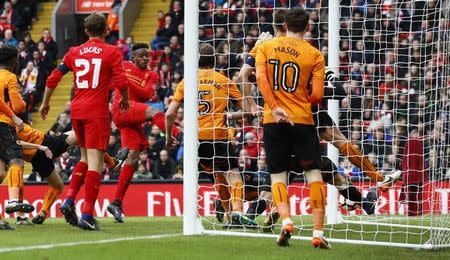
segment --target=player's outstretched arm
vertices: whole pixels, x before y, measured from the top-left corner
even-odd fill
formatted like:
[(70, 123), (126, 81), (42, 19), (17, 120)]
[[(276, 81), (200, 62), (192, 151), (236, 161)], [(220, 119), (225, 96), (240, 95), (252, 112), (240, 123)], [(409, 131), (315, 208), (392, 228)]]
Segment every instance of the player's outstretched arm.
[(172, 132), (173, 123), (174, 123), (176, 115), (178, 111), (181, 106), (181, 103), (173, 100), (170, 104), (167, 110), (165, 115), (166, 137), (166, 144), (167, 148), (172, 149), (177, 145), (177, 140), (173, 137)]
[(22, 148), (25, 149), (37, 149), (43, 151), (49, 159), (53, 159), (53, 155), (50, 149), (46, 146), (30, 143), (22, 141), (21, 142)]

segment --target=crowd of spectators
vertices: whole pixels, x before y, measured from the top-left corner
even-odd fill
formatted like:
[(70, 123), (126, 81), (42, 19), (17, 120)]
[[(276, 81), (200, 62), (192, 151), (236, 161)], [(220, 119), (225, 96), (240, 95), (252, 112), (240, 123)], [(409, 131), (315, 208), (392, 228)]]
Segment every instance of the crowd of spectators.
[(11, 45), (17, 47), (19, 54), (19, 65), (16, 72), (22, 87), (22, 94), (27, 104), (26, 113), (21, 116), (27, 123), (32, 123), (31, 113), (36, 110), (36, 106), (41, 100), (45, 85), (45, 80), (51, 71), (55, 67), (57, 56), (57, 46), (52, 37), (49, 29), (44, 29), (41, 38), (33, 40), (29, 32), (36, 20), (36, 16), (38, 8), (38, 0), (9, 0), (7, 1), (0, 1), (0, 46), (5, 45)]
[[(378, 168), (386, 172), (401, 168), (404, 143), (412, 136), (421, 138), (424, 142), (424, 153), (428, 174), (434, 174), (437, 179), (450, 175), (444, 170), (449, 168), (449, 132), (450, 86), (448, 47), (442, 43), (449, 40), (449, 22), (439, 10), (449, 2), (445, 0), (416, 1), (361, 0), (340, 0), (340, 27), (339, 57), (340, 63), (338, 81), (342, 83), (348, 95), (340, 103), (340, 115), (339, 126), (348, 139), (360, 148)], [(228, 1), (222, 0), (200, 0), (199, 29), (199, 41), (212, 44), (216, 50), (216, 69), (233, 80), (237, 80), (237, 74), (261, 32), (272, 32), (272, 13), (274, 9), (301, 6), (311, 13), (310, 27), (304, 38), (320, 50), (327, 60), (328, 54), (328, 1), (310, 0), (263, 0), (259, 1), (241, 0)], [(159, 10), (156, 15), (160, 26), (154, 38), (148, 40), (151, 46), (149, 68), (160, 74), (160, 82), (156, 97), (147, 103), (162, 111), (166, 109), (177, 85), (183, 79), (183, 49), (184, 27), (183, 1), (172, 0), (169, 12)], [(148, 136), (149, 148), (140, 154), (139, 168), (134, 176), (138, 179), (173, 179), (182, 178), (182, 162), (183, 148), (168, 152), (164, 147), (164, 134), (150, 122), (145, 125), (144, 133)], [(236, 132), (232, 141), (241, 170), (257, 172), (266, 170), (265, 154), (262, 141), (261, 118), (244, 118), (229, 124)], [(361, 169), (356, 168), (344, 158), (340, 158), (339, 173), (356, 178), (362, 177)], [(120, 147), (120, 135), (113, 124), (113, 132), (109, 143), (108, 152), (114, 155)], [(117, 44), (123, 51), (125, 59), (129, 59), (133, 38), (129, 37), (125, 40), (118, 39)], [(68, 125), (63, 116), (51, 130), (63, 129)], [(177, 116), (176, 123), (179, 128), (183, 129), (183, 113), (181, 109)], [(262, 100), (255, 86), (253, 90), (255, 99), (262, 105)], [(118, 176), (105, 169), (105, 178), (114, 179)], [(66, 160), (60, 166), (63, 171), (72, 164)], [(76, 152), (69, 158), (76, 158)]]

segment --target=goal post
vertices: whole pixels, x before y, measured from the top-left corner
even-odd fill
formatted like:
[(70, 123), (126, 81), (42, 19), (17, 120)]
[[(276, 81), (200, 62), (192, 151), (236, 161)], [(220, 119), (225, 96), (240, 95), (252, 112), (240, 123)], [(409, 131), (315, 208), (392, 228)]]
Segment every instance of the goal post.
[(184, 68), (185, 91), (184, 96), (184, 122), (186, 127), (184, 129), (184, 156), (183, 167), (184, 171), (183, 186), (183, 235), (192, 235), (201, 234), (203, 228), (198, 215), (198, 150), (198, 98), (197, 94), (198, 90), (198, 26), (199, 0), (191, 0), (185, 2), (185, 12), (184, 21), (185, 27), (184, 50), (185, 59)]
[[(382, 174), (387, 174), (400, 169), (404, 171), (403, 180), (386, 192), (379, 192), (373, 213), (368, 213), (361, 208), (349, 212), (339, 205), (339, 193), (333, 185), (327, 184), (327, 218), (324, 235), (332, 243), (343, 243), (423, 249), (436, 249), (450, 247), (450, 147), (450, 0), (422, 1), (352, 1), (346, 0), (284, 1), (184, 1), (185, 16), (184, 61), (185, 94), (184, 99), (184, 150), (183, 235), (198, 235), (198, 234), (276, 238), (279, 232), (280, 222), (269, 229), (262, 223), (270, 211), (270, 207), (256, 219), (258, 228), (231, 229), (216, 219), (213, 202), (218, 196), (211, 183), (199, 182), (198, 155), (198, 74), (199, 42), (208, 42), (214, 46), (217, 70), (236, 82), (237, 74), (260, 33), (270, 30), (272, 23), (269, 16), (278, 8), (290, 8), (299, 4), (311, 13), (310, 29), (304, 38), (325, 55), (328, 69), (333, 70), (348, 95), (341, 101), (332, 99), (328, 101), (329, 114), (348, 140), (358, 147)], [(229, 143), (236, 147), (237, 155), (232, 157), (239, 161), (241, 172), (254, 171), (258, 177), (263, 172), (265, 156), (263, 147), (260, 117), (239, 121), (227, 120), (230, 136), (234, 135)], [(309, 189), (300, 173), (289, 188), (292, 215), (296, 230), (293, 240), (311, 240), (312, 222), (309, 204)], [(364, 197), (377, 184), (369, 180), (328, 142), (327, 155), (339, 168), (339, 174), (351, 180)], [(261, 191), (259, 186), (244, 178), (244, 187), (250, 191)], [(264, 102), (253, 82), (253, 97), (260, 106)], [(418, 161), (424, 161), (422, 170), (411, 168)], [(244, 212), (250, 205), (250, 201), (245, 201)], [(418, 171), (418, 180), (411, 179)]]

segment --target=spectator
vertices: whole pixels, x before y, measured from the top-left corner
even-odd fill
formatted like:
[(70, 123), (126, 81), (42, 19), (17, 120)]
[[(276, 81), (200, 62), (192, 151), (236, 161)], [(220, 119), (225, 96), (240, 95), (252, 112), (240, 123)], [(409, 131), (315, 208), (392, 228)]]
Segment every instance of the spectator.
[(163, 28), (158, 30), (156, 34), (156, 36), (150, 43), (153, 50), (159, 50), (163, 49), (166, 45), (168, 45), (170, 37), (176, 34), (177, 30), (176, 26), (172, 22), (172, 18), (170, 15), (166, 15), (165, 18), (165, 23)]
[(43, 31), (42, 37), (41, 38), (39, 42), (43, 42), (44, 44), (44, 48), (50, 61), (53, 63), (57, 60), (57, 56), (58, 50), (57, 45), (52, 36), (51, 33), (50, 29), (46, 28)]
[[(54, 135), (58, 136), (67, 132), (73, 129), (72, 128), (72, 127), (69, 115), (68, 114), (63, 112), (63, 113), (60, 114), (58, 119), (56, 123), (52, 126), (49, 132), (50, 135)], [(116, 153), (111, 153), (114, 154)]]
[(28, 31), (27, 33), (25, 33), (23, 40), (24, 40), (26, 47), (27, 54), (31, 56), (33, 52), (37, 47), (36, 48), (36, 43), (32, 40), (31, 35)]
[(18, 72), (20, 72), (25, 68), (27, 67), (27, 63), (31, 60), (31, 53), (30, 55), (27, 51), (25, 42), (22, 40), (21, 40), (18, 42), (19, 62)]
[(134, 178), (136, 179), (145, 180), (157, 179), (161, 179), (160, 176), (157, 175), (149, 171), (145, 166), (145, 165), (140, 163), (138, 166), (137, 170), (134, 174)]
[(1, 17), (0, 15), (0, 30), (1, 34), (4, 34), (5, 31), (9, 29), (14, 33), (15, 29), (15, 27), (11, 24), (8, 21), (6, 16), (2, 15)]
[(56, 165), (57, 164), (60, 167), (63, 174), (67, 176), (71, 176), (74, 167), (76, 163), (76, 161), (72, 158), (68, 152), (64, 152), (57, 161)]
[(111, 135), (109, 139), (107, 150), (107, 153), (109, 154), (116, 155), (120, 148), (120, 145), (118, 141), (116, 136), (112, 135)]
[(160, 142), (158, 145), (156, 137), (152, 135), (151, 134), (148, 138), (149, 147), (148, 145), (147, 152), (148, 156), (152, 163), (156, 162), (156, 161), (159, 157), (159, 153), (162, 149), (162, 145)]
[(14, 8), (12, 2), (17, 3), (17, 0), (12, 0), (14, 1), (5, 1), (3, 7), (3, 8), (0, 12), (0, 16), (5, 16), (8, 23), (12, 25), (17, 29), (15, 30), (22, 30), (26, 29), (27, 25), (25, 22), (25, 20), (16, 8)]
[(16, 47), (17, 47), (18, 43), (18, 41), (13, 37), (13, 33), (11, 29), (6, 29), (4, 33), (4, 37), (3, 41), (5, 45), (10, 45)]
[(164, 179), (171, 179), (175, 172), (176, 167), (176, 163), (173, 159), (169, 157), (169, 154), (167, 150), (164, 149), (160, 151), (160, 155), (158, 160), (157, 160), (152, 168), (155, 175), (159, 175), (160, 176)]
[(175, 173), (172, 177), (172, 179), (176, 179), (181, 180), (183, 179), (183, 161), (180, 161), (176, 168)]
[(114, 1), (111, 7), (111, 10), (108, 15), (107, 19), (107, 23), (109, 31), (109, 33), (107, 37), (106, 38), (106, 42), (110, 44), (115, 44), (119, 37), (119, 17), (120, 9), (122, 4), (122, 0), (114, 0)]
[(26, 111), (27, 113), (27, 119), (28, 123), (32, 123), (32, 114), (36, 101), (36, 86), (38, 75), (38, 70), (31, 61), (27, 63), (27, 67), (23, 69), (20, 75), (19, 81), (24, 89), (22, 90), (22, 94), (27, 105)]
[(399, 200), (404, 201), (408, 206), (408, 216), (419, 216), (423, 214), (423, 196), (424, 192), (423, 188), (424, 184), (428, 179), (426, 170), (423, 143), (419, 137), (416, 129), (414, 130), (406, 144), (403, 154), (402, 165), (402, 171), (404, 172), (403, 179), (404, 184), (401, 195)]
[(175, 25), (177, 26), (182, 23), (184, 18), (182, 6), (180, 1), (178, 0), (176, 0), (172, 2), (171, 7), (169, 14), (172, 18)]
[(124, 58), (124, 59), (129, 60), (131, 59), (131, 50), (128, 46), (124, 40), (119, 38), (115, 43), (117, 46), (121, 51)]

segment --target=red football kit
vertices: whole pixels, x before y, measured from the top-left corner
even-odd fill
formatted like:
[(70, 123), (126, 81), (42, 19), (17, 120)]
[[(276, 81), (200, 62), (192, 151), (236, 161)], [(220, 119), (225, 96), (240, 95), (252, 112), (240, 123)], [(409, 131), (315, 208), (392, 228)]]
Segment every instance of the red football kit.
[(105, 151), (107, 147), (110, 134), (110, 127), (109, 100), (110, 86), (114, 85), (119, 92), (127, 87), (127, 80), (122, 63), (122, 55), (120, 51), (116, 46), (110, 45), (99, 39), (91, 39), (80, 46), (72, 47), (65, 56), (61, 64), (55, 69), (47, 80), (46, 86), (50, 88), (55, 88), (63, 75), (72, 70), (75, 89), (74, 96), (71, 107), (71, 118), (73, 127), (80, 147)]
[(130, 103), (130, 109), (125, 112), (121, 112), (119, 108), (119, 102), (121, 98), (121, 95), (119, 91), (115, 91), (112, 112), (112, 117), (114, 122), (121, 132), (121, 139), (122, 147), (125, 147), (131, 150), (145, 150), (148, 146), (148, 141), (144, 134), (143, 135), (141, 124), (147, 121), (146, 116), (146, 111), (149, 106), (144, 103), (153, 97), (155, 93), (155, 86), (159, 81), (159, 77), (157, 73), (147, 69), (141, 69), (132, 63), (127, 61), (123, 63), (126, 76), (128, 80), (128, 88)]

